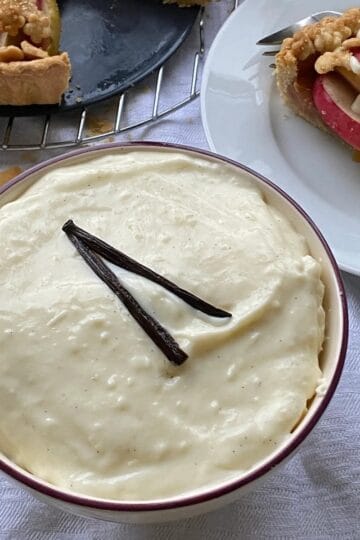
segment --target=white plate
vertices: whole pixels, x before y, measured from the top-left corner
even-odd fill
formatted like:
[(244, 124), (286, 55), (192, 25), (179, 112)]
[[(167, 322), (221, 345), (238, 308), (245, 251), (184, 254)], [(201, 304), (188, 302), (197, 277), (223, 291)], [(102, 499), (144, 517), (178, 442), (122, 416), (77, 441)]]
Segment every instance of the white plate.
[(220, 154), (227, 156), (252, 168), (266, 176), (290, 194), (305, 209), (318, 225), (332, 248), (341, 268), (354, 274), (360, 275), (360, 163), (353, 162), (351, 152), (330, 136), (313, 127), (291, 113), (281, 102), (277, 92), (272, 70), (268, 66), (274, 59), (260, 56), (266, 48), (257, 46), (256, 42), (262, 37), (314, 12), (324, 10), (343, 10), (353, 5), (354, 1), (340, 0), (280, 0), (245, 0), (229, 18), (218, 34), (210, 50), (204, 70), (201, 95), (202, 120), (210, 148)]

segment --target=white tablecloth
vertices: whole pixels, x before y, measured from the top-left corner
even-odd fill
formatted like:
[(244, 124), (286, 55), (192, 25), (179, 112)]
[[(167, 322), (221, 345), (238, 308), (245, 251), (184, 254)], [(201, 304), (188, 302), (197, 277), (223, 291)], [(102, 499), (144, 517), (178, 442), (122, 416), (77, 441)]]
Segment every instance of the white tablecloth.
[[(260, 488), (245, 496), (236, 503), (214, 513), (188, 520), (163, 525), (143, 526), (122, 525), (82, 519), (63, 513), (36, 501), (24, 491), (15, 487), (0, 476), (0, 539), (28, 540), (57, 539), (95, 540), (107, 539), (152, 540), (182, 539), (193, 540), (270, 539), (360, 539), (360, 533), (360, 291), (360, 279), (349, 275), (344, 276), (348, 297), (350, 316), (350, 341), (345, 370), (335, 396), (322, 419), (295, 457)], [(202, 148), (208, 148), (201, 125), (199, 100), (191, 105), (153, 126), (119, 137), (120, 140), (157, 140), (187, 144)], [(208, 46), (219, 26), (219, 21), (225, 19), (234, 2), (225, 0), (222, 4), (212, 6), (207, 13), (206, 40)], [(26, 166), (35, 160), (42, 160), (50, 156), (49, 151), (36, 154), (0, 153), (1, 168), (14, 164)], [(180, 93), (188, 83), (184, 62), (186, 49), (193, 46), (190, 39), (183, 52), (178, 55), (175, 68), (178, 78), (172, 92)]]

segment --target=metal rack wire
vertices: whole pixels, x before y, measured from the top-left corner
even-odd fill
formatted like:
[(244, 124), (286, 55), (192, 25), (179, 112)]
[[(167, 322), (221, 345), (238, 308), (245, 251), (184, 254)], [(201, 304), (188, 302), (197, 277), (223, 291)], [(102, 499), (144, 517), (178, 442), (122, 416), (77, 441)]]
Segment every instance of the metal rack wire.
[[(150, 110), (144, 118), (126, 121), (125, 116), (125, 111), (137, 88), (130, 89), (118, 96), (116, 100), (112, 100), (112, 119), (103, 125), (110, 128), (95, 133), (87, 130), (87, 125), (91, 119), (92, 107), (84, 108), (76, 115), (67, 116), (67, 127), (71, 125), (73, 136), (62, 137), (62, 130), (55, 127), (56, 121), (62, 114), (50, 115), (34, 119), (31, 125), (32, 129), (28, 130), (21, 129), (27, 122), (32, 121), (27, 118), (13, 117), (3, 119), (3, 129), (0, 133), (0, 150), (5, 151), (35, 150), (68, 148), (96, 142), (155, 122), (175, 112), (195, 100), (200, 95), (199, 84), (201, 64), (205, 52), (204, 29), (205, 19), (204, 15), (205, 11), (202, 7), (194, 32), (198, 32), (196, 51), (191, 51), (189, 61), (192, 65), (191, 75), (187, 95), (177, 103), (172, 103), (164, 108), (159, 107), (162, 90), (164, 86), (165, 73), (171, 60), (159, 68), (157, 72), (153, 75), (151, 83), (153, 95), (150, 105)], [(32, 140), (17, 141), (16, 132), (28, 132)], [(234, 0), (234, 10), (238, 5), (242, 0)], [(168, 79), (172, 75), (169, 69)]]

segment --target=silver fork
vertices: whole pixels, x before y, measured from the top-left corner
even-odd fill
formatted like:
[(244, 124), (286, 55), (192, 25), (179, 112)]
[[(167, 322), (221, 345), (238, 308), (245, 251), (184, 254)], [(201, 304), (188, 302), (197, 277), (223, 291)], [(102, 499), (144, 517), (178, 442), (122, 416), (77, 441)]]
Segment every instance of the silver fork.
[[(257, 45), (280, 45), (285, 38), (290, 37), (297, 31), (310, 24), (320, 21), (322, 18), (330, 16), (340, 16), (342, 13), (335, 11), (323, 11), (315, 13), (292, 24), (275, 32), (264, 37), (257, 42)], [(279, 46), (276, 50), (265, 51), (262, 56), (275, 56), (279, 51)], [(273, 67), (272, 63), (269, 67)]]

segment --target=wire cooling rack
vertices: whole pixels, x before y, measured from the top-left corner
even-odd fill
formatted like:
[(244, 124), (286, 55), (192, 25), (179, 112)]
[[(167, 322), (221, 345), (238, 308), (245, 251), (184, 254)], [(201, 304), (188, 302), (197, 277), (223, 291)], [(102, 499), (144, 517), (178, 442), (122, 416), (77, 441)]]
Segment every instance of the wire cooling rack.
[[(181, 84), (184, 94), (179, 101), (174, 103), (171, 99), (171, 88), (175, 85), (179, 86), (178, 74), (174, 73), (173, 65), (175, 59), (171, 59), (162, 66), (148, 79), (123, 93), (114, 99), (108, 100), (101, 105), (84, 108), (77, 113), (62, 113), (33, 118), (17, 117), (2, 118), (0, 124), (0, 150), (5, 151), (56, 149), (74, 147), (110, 138), (120, 134), (158, 121), (194, 101), (199, 95), (199, 89), (202, 64), (205, 51), (204, 31), (205, 27), (205, 11), (202, 7), (192, 35), (192, 47), (182, 48), (181, 53), (186, 54), (189, 68), (184, 85), (184, 73), (181, 74)], [(142, 118), (137, 118), (135, 113), (138, 108), (139, 100), (142, 100), (142, 111), (145, 105), (148, 111)], [(241, 0), (234, 0), (233, 9), (237, 7)], [(165, 106), (160, 106), (161, 102), (165, 102)]]

